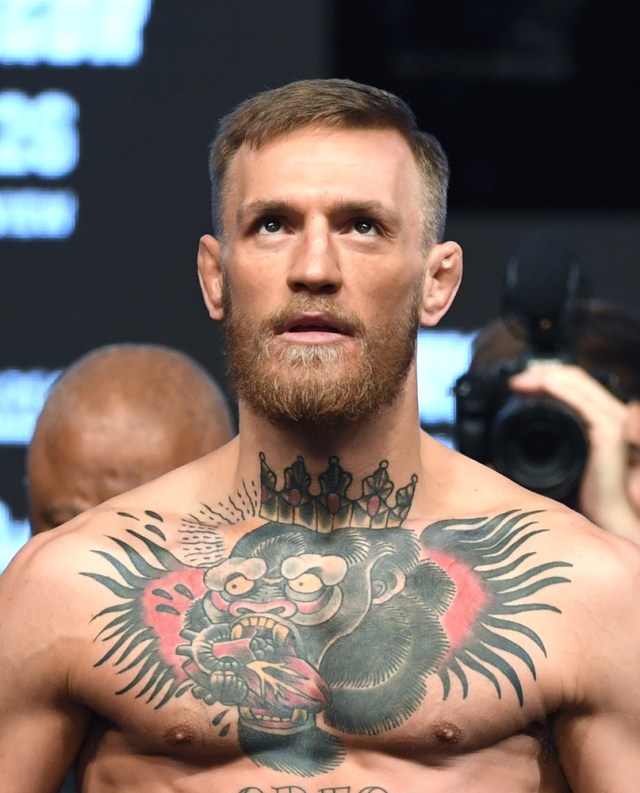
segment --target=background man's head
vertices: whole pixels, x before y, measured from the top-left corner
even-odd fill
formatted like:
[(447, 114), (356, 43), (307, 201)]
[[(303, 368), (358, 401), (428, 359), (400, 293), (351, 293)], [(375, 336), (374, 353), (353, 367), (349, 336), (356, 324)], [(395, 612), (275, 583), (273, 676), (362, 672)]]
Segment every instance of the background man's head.
[(215, 223), (219, 236), (224, 236), (223, 205), (230, 186), (229, 174), (237, 151), (244, 145), (257, 149), (267, 142), (304, 127), (317, 126), (332, 129), (361, 129), (396, 130), (408, 144), (414, 156), (422, 178), (423, 194), (421, 198), (425, 241), (432, 244), (442, 239), (445, 225), (449, 171), (447, 159), (438, 141), (432, 136), (419, 130), (412, 110), (397, 96), (381, 89), (342, 79), (301, 80), (259, 94), (242, 103), (221, 121), (218, 133), (212, 145), (209, 165)]
[(151, 345), (117, 345), (98, 349), (78, 360), (55, 382), (38, 419), (27, 457), (27, 475), (32, 533), (38, 533), (62, 523), (83, 511), (216, 449), (231, 439), (233, 433), (230, 413), (221, 389), (202, 367), (179, 351)]

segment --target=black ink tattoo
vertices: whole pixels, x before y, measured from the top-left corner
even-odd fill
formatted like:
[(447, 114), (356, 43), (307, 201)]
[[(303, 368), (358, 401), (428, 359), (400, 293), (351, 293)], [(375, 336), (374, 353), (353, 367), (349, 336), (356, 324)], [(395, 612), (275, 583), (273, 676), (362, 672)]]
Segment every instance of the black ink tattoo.
[(213, 529), (201, 567), (183, 563), (159, 543), (161, 516), (148, 511), (142, 521), (125, 513), (145, 528), (126, 529), (135, 544), (114, 537), (122, 556), (99, 551), (119, 577), (84, 572), (111, 591), (119, 602), (102, 610), (96, 618), (112, 617), (97, 635), (108, 647), (96, 666), (109, 662), (132, 675), (118, 695), (134, 690), (157, 708), (187, 691), (219, 712), (212, 714), (212, 727), (227, 735), (226, 710), (237, 713), (238, 739), (243, 750), (256, 764), (304, 777), (330, 771), (345, 758), (342, 740), (316, 725), (320, 712), (328, 725), (343, 734), (375, 735), (398, 726), (412, 715), (425, 697), (427, 681), (439, 676), (444, 699), (450, 696), (455, 678), (464, 698), (468, 695), (471, 672), (487, 678), (500, 698), (505, 679), (523, 705), (524, 695), (520, 674), (510, 659), (521, 661), (535, 679), (535, 663), (526, 645), (546, 654), (541, 636), (518, 619), (520, 614), (542, 610), (559, 612), (554, 605), (534, 599), (541, 590), (570, 580), (557, 572), (572, 565), (558, 561), (531, 565), (532, 552), (519, 551), (530, 538), (544, 531), (535, 521), (535, 513), (511, 511), (493, 517), (442, 521), (427, 526), (419, 537), (401, 525), (410, 508), (417, 479), (396, 492), (384, 462), (362, 483), (362, 493), (353, 500), (346, 494), (352, 479), (333, 457), (320, 481), (320, 495), (310, 493), (310, 478), (300, 457), (285, 473), (285, 487), (277, 491), (275, 476), (262, 456), (261, 526), (243, 535), (225, 556), (221, 538)]
[[(362, 788), (353, 788), (350, 786), (341, 786), (337, 787), (322, 787), (312, 793), (388, 793), (384, 788), (377, 786), (366, 786)], [(268, 792), (279, 793), (307, 793), (306, 789), (296, 785), (293, 786), (287, 785), (286, 786), (270, 787)], [(241, 789), (240, 793), (267, 793), (260, 788), (252, 786)]]

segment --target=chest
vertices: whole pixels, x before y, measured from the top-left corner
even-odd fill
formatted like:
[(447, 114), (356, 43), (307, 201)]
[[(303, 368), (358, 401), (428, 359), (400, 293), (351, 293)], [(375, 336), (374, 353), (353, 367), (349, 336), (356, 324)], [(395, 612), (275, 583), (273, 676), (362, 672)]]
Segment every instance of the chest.
[[(552, 586), (535, 571), (517, 575), (509, 568), (496, 585), (493, 574), (477, 573), (472, 565), (434, 548), (421, 555), (408, 532), (369, 535), (345, 530), (326, 548), (326, 541), (267, 528), (245, 536), (225, 558), (206, 568), (187, 567), (158, 549), (152, 565), (130, 551), (118, 570), (125, 583), (108, 576), (99, 577), (103, 598), (94, 612), (95, 638), (81, 676), (80, 699), (141, 751), (189, 758), (245, 756), (262, 765), (281, 753), (294, 766), (299, 757), (315, 758), (321, 770), (340, 764), (348, 751), (365, 747), (400, 756), (417, 750), (424, 756), (463, 753), (500, 742), (546, 719), (541, 703), (550, 699), (543, 681), (553, 679), (555, 625), (537, 603), (526, 603), (532, 574), (537, 588)], [(509, 607), (515, 597), (521, 601), (516, 610)]]
[(419, 689), (411, 686), (397, 689), (393, 698), (386, 700), (374, 685), (362, 688), (337, 685), (334, 691), (328, 685), (323, 697), (313, 695), (309, 675), (293, 668), (269, 666), (269, 662), (254, 667), (260, 681), (255, 687), (245, 687), (232, 668), (213, 671), (204, 685), (187, 684), (176, 688), (149, 666), (145, 678), (132, 686), (136, 673), (114, 674), (112, 669), (96, 670), (90, 705), (97, 715), (94, 721), (94, 746), (117, 735), (132, 754), (167, 757), (183, 763), (216, 767), (241, 762), (243, 766), (290, 770), (294, 775), (313, 776), (348, 765), (352, 756), (374, 755), (399, 761), (419, 759), (421, 764), (434, 766), (513, 741), (514, 736), (526, 735), (531, 745), (542, 745), (544, 738), (544, 716), (535, 683), (525, 683), (525, 700), (521, 706), (515, 693), (504, 689), (499, 697), (490, 681), (471, 675), (466, 697), (458, 684), (445, 698), (440, 677), (431, 675)]

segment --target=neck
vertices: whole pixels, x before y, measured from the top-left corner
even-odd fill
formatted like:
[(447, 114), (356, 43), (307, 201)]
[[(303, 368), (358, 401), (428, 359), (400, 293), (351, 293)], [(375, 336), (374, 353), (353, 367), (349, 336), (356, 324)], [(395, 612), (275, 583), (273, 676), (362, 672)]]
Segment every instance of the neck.
[(389, 500), (395, 504), (398, 492), (408, 487), (412, 494), (422, 475), (422, 434), (420, 430), (417, 397), (410, 388), (402, 390), (396, 401), (376, 415), (349, 426), (331, 429), (308, 426), (285, 427), (273, 424), (251, 410), (246, 404), (240, 403), (239, 455), (236, 481), (265, 481), (265, 475), (274, 483), (274, 491), (292, 487), (291, 482), (295, 478), (295, 488), (300, 487), (299, 476), (304, 477), (312, 494), (323, 492), (328, 480), (335, 481), (346, 503), (358, 499), (363, 491), (369, 489), (373, 478), (377, 486), (389, 488), (389, 481), (394, 491)]

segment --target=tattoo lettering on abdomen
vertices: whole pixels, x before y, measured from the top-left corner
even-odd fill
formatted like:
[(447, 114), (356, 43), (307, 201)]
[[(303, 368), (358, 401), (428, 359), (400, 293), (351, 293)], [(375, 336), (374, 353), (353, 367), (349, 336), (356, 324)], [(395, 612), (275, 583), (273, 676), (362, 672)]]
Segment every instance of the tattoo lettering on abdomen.
[(354, 788), (351, 786), (327, 787), (317, 788), (312, 791), (296, 785), (288, 785), (286, 786), (270, 787), (267, 792), (260, 788), (251, 786), (243, 788), (239, 793), (389, 793), (384, 788), (377, 786), (366, 786), (362, 788)]
[(309, 492), (310, 479), (300, 457), (285, 473), (285, 488), (275, 490), (275, 476), (262, 457), (261, 525), (240, 537), (227, 555), (215, 530), (206, 554), (217, 548), (216, 558), (196, 566), (183, 563), (163, 546), (162, 516), (149, 511), (141, 518), (128, 514), (120, 516), (145, 528), (127, 528), (131, 541), (115, 539), (120, 555), (96, 551), (113, 566), (116, 578), (85, 571), (118, 599), (95, 617), (107, 621), (97, 636), (107, 647), (97, 666), (109, 663), (130, 675), (118, 695), (133, 691), (158, 708), (185, 692), (211, 706), (212, 726), (223, 738), (230, 730), (227, 712), (237, 715), (237, 735), (241, 748), (256, 764), (303, 777), (328, 772), (344, 760), (342, 739), (318, 725), (318, 716), (339, 734), (376, 735), (398, 726), (413, 714), (437, 677), (446, 700), (455, 680), (465, 698), (476, 674), (491, 682), (499, 698), (506, 683), (523, 705), (522, 663), (535, 678), (534, 653), (546, 653), (542, 638), (519, 619), (519, 615), (536, 611), (558, 612), (558, 608), (535, 597), (541, 590), (569, 581), (558, 570), (572, 566), (560, 561), (533, 564), (534, 552), (519, 549), (542, 529), (533, 513), (514, 510), (496, 516), (445, 520), (427, 526), (419, 537), (401, 524), (409, 509), (416, 480), (396, 491), (383, 461), (352, 499), (348, 494), (351, 478), (332, 457), (317, 494)]

